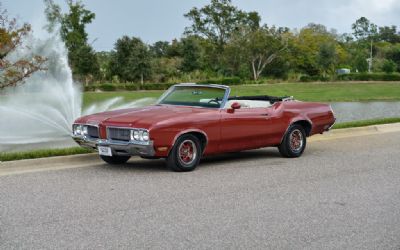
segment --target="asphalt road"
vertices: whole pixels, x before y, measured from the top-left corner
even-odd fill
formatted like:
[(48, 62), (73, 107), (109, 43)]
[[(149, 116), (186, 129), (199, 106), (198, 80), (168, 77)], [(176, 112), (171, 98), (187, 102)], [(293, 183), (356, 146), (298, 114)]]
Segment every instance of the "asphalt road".
[(400, 133), (389, 133), (380, 135), (314, 142), (310, 143), (303, 157), (296, 159), (285, 159), (280, 157), (276, 149), (265, 149), (220, 156), (203, 160), (198, 170), (188, 173), (174, 173), (166, 170), (161, 160), (154, 161), (135, 159), (123, 166), (111, 167), (97, 161), (87, 167), (4, 176), (0, 177), (0, 249), (144, 249), (303, 249), (400, 249)]

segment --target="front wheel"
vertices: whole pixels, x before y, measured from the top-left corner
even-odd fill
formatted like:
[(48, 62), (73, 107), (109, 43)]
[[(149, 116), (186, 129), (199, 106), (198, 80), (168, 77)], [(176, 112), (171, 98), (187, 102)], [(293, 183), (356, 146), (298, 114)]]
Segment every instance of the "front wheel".
[(181, 172), (191, 171), (195, 169), (199, 163), (201, 157), (202, 151), (200, 142), (198, 138), (190, 134), (186, 134), (178, 138), (167, 159), (167, 165), (170, 169), (174, 171)]
[(106, 156), (100, 155), (100, 158), (107, 163), (114, 165), (123, 164), (127, 162), (131, 157), (132, 156)]
[(281, 143), (278, 148), (281, 155), (285, 157), (291, 158), (300, 157), (304, 151), (306, 146), (306, 136), (304, 128), (300, 125), (299, 124), (295, 124), (290, 126), (285, 135)]

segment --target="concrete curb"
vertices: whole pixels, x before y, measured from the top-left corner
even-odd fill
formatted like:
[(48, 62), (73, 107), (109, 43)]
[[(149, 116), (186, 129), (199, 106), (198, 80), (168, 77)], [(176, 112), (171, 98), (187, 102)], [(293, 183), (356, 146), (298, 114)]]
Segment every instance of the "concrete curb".
[[(0, 176), (33, 172), (37, 172), (49, 170), (62, 169), (75, 168), (87, 166), (92, 165), (95, 163), (100, 163), (100, 159), (96, 153), (89, 154), (76, 155), (64, 156), (60, 156), (43, 158), (12, 161), (4, 162), (0, 162)], [(68, 165), (64, 164), (68, 161)]]
[[(0, 176), (33, 172), (36, 172), (50, 170), (56, 170), (72, 168), (76, 168), (88, 166), (92, 166), (96, 164), (101, 164), (102, 162), (96, 153), (66, 156), (50, 157), (46, 158), (22, 160), (5, 162), (0, 162)], [(355, 128), (341, 129), (335, 129), (321, 135), (312, 136), (308, 141), (312, 143), (313, 142), (346, 138), (350, 137), (374, 135), (378, 134), (400, 132), (400, 123), (395, 123), (391, 124), (377, 125)], [(68, 162), (68, 164), (64, 163)]]
[(376, 125), (361, 127), (341, 129), (335, 129), (321, 135), (317, 135), (310, 137), (309, 142), (313, 142), (320, 141), (338, 139), (352, 137), (372, 135), (379, 134), (395, 132), (400, 132), (400, 123), (391, 123), (393, 124), (388, 124)]

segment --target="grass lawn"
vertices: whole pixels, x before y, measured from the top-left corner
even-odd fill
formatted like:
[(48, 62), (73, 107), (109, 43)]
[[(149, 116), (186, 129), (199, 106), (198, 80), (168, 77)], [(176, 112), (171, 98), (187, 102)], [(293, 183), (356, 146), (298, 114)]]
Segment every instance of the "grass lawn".
[[(231, 86), (232, 91), (230, 95), (255, 95), (294, 96), (297, 100), (308, 101), (333, 102), (334, 101), (388, 101), (400, 100), (400, 82), (335, 82), (331, 83), (287, 83), (273, 84), (249, 85)], [(130, 92), (127, 91), (123, 92), (84, 92), (84, 105), (88, 105), (95, 102), (100, 102), (115, 97), (124, 97), (126, 101), (130, 101), (147, 97), (152, 97), (157, 98), (165, 91), (134, 91)]]
[(364, 120), (348, 122), (340, 123), (334, 125), (333, 128), (334, 129), (354, 128), (355, 127), (363, 127), (373, 125), (387, 124), (396, 123), (400, 123), (400, 117), (396, 118), (390, 118), (376, 119)]

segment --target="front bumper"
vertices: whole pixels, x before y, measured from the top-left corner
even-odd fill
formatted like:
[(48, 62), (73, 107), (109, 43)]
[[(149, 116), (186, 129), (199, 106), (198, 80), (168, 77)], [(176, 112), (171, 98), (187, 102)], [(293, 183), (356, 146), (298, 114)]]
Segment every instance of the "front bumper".
[(96, 139), (87, 137), (73, 136), (72, 137), (79, 145), (83, 147), (97, 150), (97, 146), (103, 146), (110, 147), (113, 155), (118, 155), (125, 156), (129, 155), (132, 156), (136, 156), (151, 157), (155, 155), (155, 149), (154, 151), (153, 140), (145, 144), (140, 144), (131, 142), (127, 142), (117, 141), (106, 139)]

